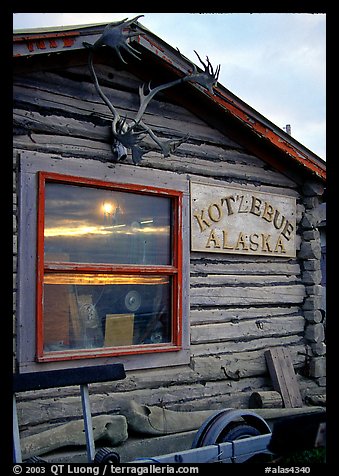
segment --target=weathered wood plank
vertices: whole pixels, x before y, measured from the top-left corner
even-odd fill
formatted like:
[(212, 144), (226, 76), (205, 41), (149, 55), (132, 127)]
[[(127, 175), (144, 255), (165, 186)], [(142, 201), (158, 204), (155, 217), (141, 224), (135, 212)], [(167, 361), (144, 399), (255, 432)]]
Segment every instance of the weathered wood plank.
[[(81, 96), (78, 91), (71, 95), (65, 90), (58, 94), (44, 90), (40, 88), (35, 91), (31, 91), (23, 86), (15, 85), (14, 89), (16, 100), (22, 110), (25, 104), (29, 111), (31, 105), (40, 109), (45, 110), (47, 115), (61, 115), (68, 116), (72, 114), (76, 116), (96, 116), (108, 120), (112, 120), (112, 115), (108, 108), (95, 93), (88, 94), (81, 98)], [(160, 104), (161, 112), (154, 110), (154, 106), (148, 108), (144, 115), (143, 121), (152, 128), (161, 128), (168, 133), (173, 133), (176, 131), (184, 131), (190, 135), (194, 139), (216, 144), (223, 147), (243, 151), (243, 155), (254, 165), (264, 167), (261, 160), (250, 154), (246, 154), (243, 148), (226, 137), (205, 124), (196, 124), (193, 115), (180, 119), (180, 115), (177, 110), (175, 113), (165, 113), (167, 104)], [(137, 96), (126, 92), (108, 90), (106, 92), (118, 113), (123, 117), (125, 116), (129, 119), (134, 118), (139, 106), (139, 100)], [(218, 157), (217, 151), (213, 156)], [(83, 90), (81, 95), (84, 96)]]
[(293, 283), (297, 281), (296, 276), (274, 275), (265, 276), (259, 275), (234, 275), (222, 274), (218, 275), (212, 274), (208, 274), (203, 276), (191, 276), (190, 281), (191, 287), (208, 285), (211, 286), (219, 286), (223, 285), (230, 286), (255, 285), (280, 284)]
[[(57, 94), (85, 100), (94, 99), (103, 104), (99, 99), (87, 66), (83, 68), (78, 68), (79, 76), (78, 80), (67, 77), (67, 71), (71, 71), (75, 74), (77, 68), (69, 68), (59, 74), (52, 72), (35, 72), (25, 76), (19, 75), (14, 76), (14, 84), (29, 89), (40, 91), (44, 91), (51, 94)], [(139, 87), (143, 82), (130, 74), (122, 71), (113, 70), (101, 65), (96, 65), (96, 71), (100, 85), (105, 94), (109, 97), (115, 94), (113, 106), (128, 105), (132, 103), (136, 112), (139, 106)], [(183, 107), (177, 104), (172, 104), (168, 98), (164, 101), (164, 94), (158, 94), (154, 100), (149, 104), (148, 109), (153, 114), (161, 116), (167, 115), (174, 115), (180, 120), (184, 120), (204, 126), (204, 122)], [(225, 140), (220, 132), (218, 132), (221, 140)], [(81, 87), (79, 87), (79, 79), (80, 81)], [(237, 143), (232, 142), (234, 146)]]
[[(237, 373), (241, 378), (248, 377), (261, 376), (267, 374), (267, 369), (263, 349), (251, 351), (237, 352), (221, 355), (206, 355), (201, 357), (197, 356), (192, 357), (190, 366), (171, 367), (164, 370), (163, 368), (151, 369), (140, 371), (129, 371), (125, 380), (90, 385), (91, 394), (115, 392), (115, 393), (177, 385), (188, 385), (196, 383), (200, 381), (207, 381), (231, 379), (237, 379)], [(60, 389), (48, 389), (38, 392), (33, 391), (18, 395), (18, 401), (25, 401), (34, 400), (37, 398), (60, 398)], [(304, 355), (305, 347), (302, 343), (290, 347), (294, 366), (300, 366), (304, 361)], [(79, 387), (69, 387), (62, 390), (62, 396), (77, 396), (79, 393)]]
[(54, 136), (36, 134), (32, 134), (29, 136), (18, 136), (14, 137), (13, 142), (14, 146), (23, 150), (36, 151), (47, 153), (58, 154), (64, 156), (82, 157), (92, 159), (94, 156), (97, 160), (112, 161), (112, 152), (109, 145), (102, 142), (64, 136), (58, 136), (58, 139)]
[(84, 118), (87, 120), (82, 120), (70, 117), (65, 117), (53, 114), (47, 115), (43, 115), (38, 112), (20, 109), (15, 109), (13, 112), (13, 125), (24, 130), (31, 131), (61, 135), (79, 137), (84, 137), (92, 139), (101, 140), (105, 142), (109, 141), (111, 137), (110, 129), (109, 125), (103, 126), (94, 123), (90, 121), (90, 118)]
[(303, 405), (301, 396), (294, 370), (292, 360), (290, 355), (288, 349), (281, 347), (265, 350), (265, 356), (270, 375), (272, 380), (273, 388), (281, 394), (283, 401), (285, 407), (300, 407)]
[[(87, 157), (92, 157), (95, 150), (96, 157), (101, 160), (112, 161), (112, 154), (110, 145), (107, 143), (85, 139), (79, 137), (61, 136), (47, 134), (34, 134), (27, 136), (15, 136), (13, 142), (15, 147), (31, 150), (37, 150), (45, 152)], [(194, 159), (183, 159), (176, 155), (184, 152), (179, 149), (167, 159), (162, 158), (159, 152), (148, 152), (141, 165), (144, 167), (150, 167), (150, 162), (152, 162), (154, 168), (179, 172), (196, 170), (201, 175), (212, 176), (225, 175), (225, 167), (221, 164), (216, 165), (200, 159), (194, 164)], [(262, 169), (256, 168), (250, 173), (244, 165), (247, 171), (247, 175), (253, 180), (267, 181), (273, 184), (276, 180), (281, 185), (282, 181), (278, 174), (263, 173)], [(227, 167), (227, 177), (238, 178), (242, 176), (240, 169), (243, 166), (232, 165)], [(131, 163), (130, 153), (129, 155), (129, 162)], [(188, 166), (187, 162), (191, 163)]]
[(210, 259), (206, 260), (206, 259), (197, 260), (191, 257), (191, 273), (194, 274), (200, 273), (207, 274), (217, 274), (254, 275), (252, 274), (259, 275), (279, 274), (286, 275), (300, 275), (300, 265), (295, 262), (278, 262), (280, 261), (264, 262), (259, 260), (255, 262), (247, 261), (249, 262), (243, 262), (239, 261), (238, 263), (230, 261), (219, 261)]
[[(221, 354), (198, 357), (194, 355), (191, 359), (191, 364), (192, 368), (201, 379), (212, 380), (226, 379), (238, 380), (241, 378), (267, 375), (267, 367), (263, 349), (259, 350), (238, 352), (220, 355)], [(302, 354), (305, 353), (305, 347), (302, 343), (294, 346), (290, 346), (291, 358), (294, 366), (299, 367), (303, 365), (305, 358)], [(280, 345), (278, 339), (276, 345)], [(243, 346), (239, 343), (239, 349)]]
[[(225, 381), (221, 382), (221, 393), (207, 396), (200, 395), (198, 399), (194, 400), (180, 400), (180, 390), (181, 386), (176, 387), (178, 390), (178, 398), (177, 402), (173, 401), (165, 405), (166, 408), (182, 411), (188, 411), (227, 408), (248, 408), (248, 404), (250, 396), (254, 391), (267, 391), (272, 390), (271, 382), (266, 378), (253, 378), (249, 379), (245, 378), (238, 382), (232, 381)], [(28, 402), (24, 401), (20, 403), (20, 416), (25, 414), (25, 420), (26, 424), (22, 426), (23, 434), (28, 434), (34, 432), (43, 430), (53, 426), (53, 422), (49, 419), (43, 420), (34, 427), (34, 418), (29, 418), (29, 412), (30, 408), (35, 408), (39, 414), (41, 399), (34, 402)], [(103, 409), (103, 413), (110, 408), (115, 408), (111, 413), (119, 412), (119, 401), (126, 398), (126, 393), (122, 393), (118, 395), (119, 398), (114, 401), (115, 391), (114, 387), (109, 388), (103, 388), (101, 392), (106, 392), (106, 398), (100, 393), (107, 405)], [(298, 382), (303, 396), (312, 395), (318, 395), (320, 392), (317, 383), (298, 375)], [(61, 419), (55, 419), (59, 422), (74, 419), (72, 415), (73, 411), (67, 411)], [(57, 396), (57, 398), (63, 398), (66, 389), (62, 389), (56, 396), (51, 396), (48, 400), (50, 406)], [(161, 399), (155, 405), (160, 405), (164, 404)], [(148, 389), (144, 395), (149, 396), (150, 392)], [(137, 401), (144, 402), (143, 398), (138, 398)], [(75, 406), (81, 405), (78, 399)], [(268, 417), (266, 409), (264, 417)], [(91, 390), (91, 400), (93, 399)], [(20, 423), (24, 423), (23, 419)], [(28, 425), (29, 430), (26, 429)]]
[[(171, 156), (171, 162), (166, 162), (157, 156), (148, 155), (145, 159), (144, 163), (157, 168), (172, 168), (180, 173), (198, 174), (202, 176), (230, 178), (235, 178), (243, 180), (244, 176), (250, 181), (259, 181), (263, 183), (268, 183), (288, 186), (296, 186), (291, 180), (273, 171), (266, 170), (262, 168), (236, 163), (234, 164), (227, 162), (227, 155), (232, 160), (236, 160), (236, 155), (233, 151), (231, 155), (229, 151), (219, 152), (219, 162), (213, 162), (200, 159), (198, 162), (197, 160), (202, 153), (206, 158), (210, 156), (205, 144), (198, 154), (195, 147), (194, 151), (195, 157), (179, 157)], [(177, 155), (188, 152), (193, 153), (191, 145), (183, 144), (177, 151)], [(227, 167), (225, 165), (226, 161)]]
[[(211, 141), (215, 132), (214, 129), (208, 128), (209, 132), (199, 137), (199, 132), (196, 125), (193, 130), (190, 130), (193, 121), (186, 121), (181, 124), (180, 120), (178, 119), (178, 115), (175, 115), (172, 120), (173, 124), (170, 125), (168, 132), (173, 134), (177, 130), (184, 131), (197, 139)], [(292, 181), (280, 174), (270, 171), (265, 168), (263, 171), (261, 180), (268, 183), (280, 183), (281, 185), (292, 186), (296, 185)], [(130, 106), (133, 102), (130, 97), (126, 98), (122, 97), (125, 93), (120, 91), (114, 102), (118, 112), (122, 114), (126, 113), (129, 118), (129, 113), (124, 108), (124, 112), (119, 110), (119, 101), (121, 101), (121, 107), (126, 107), (126, 103)], [(153, 128), (159, 125), (159, 121), (163, 123), (166, 118), (164, 118), (164, 114), (159, 115), (159, 113), (152, 116), (148, 113), (145, 116), (145, 122)], [(207, 144), (204, 144), (204, 151), (205, 157), (216, 157), (224, 160), (228, 158), (229, 154), (229, 151), (220, 152), (220, 148), (218, 151), (208, 150)], [(265, 163), (250, 155), (247, 155), (247, 160), (256, 160), (256, 167), (263, 168)], [(38, 105), (39, 97), (42, 93), (40, 86), (39, 89), (34, 96), (34, 103)], [(25, 96), (27, 101), (31, 99), (29, 94), (22, 93), (21, 95), (17, 92), (20, 101), (23, 101)], [(104, 107), (103, 112), (108, 115), (108, 111), (106, 106), (100, 103), (95, 107), (95, 111), (98, 112), (98, 107)], [(55, 104), (58, 109), (60, 109), (60, 93), (55, 100)], [(215, 175), (220, 176), (221, 173), (224, 177), (225, 172), (222, 168)], [(248, 174), (248, 178), (254, 180), (259, 180), (260, 178), (255, 175), (252, 177)], [(189, 152), (189, 147), (187, 144), (185, 150), (185, 146), (181, 150), (186, 153)], [(241, 157), (233, 157), (232, 160), (237, 160), (237, 164), (239, 167), (239, 159)], [(70, 102), (69, 97), (66, 102), (65, 107), (69, 107)], [(74, 94), (79, 93), (78, 83), (74, 92)], [(238, 176), (244, 176), (244, 171), (240, 170)], [(51, 99), (49, 99), (48, 107), (49, 111), (51, 107)], [(224, 144), (225, 139), (222, 141), (220, 137), (220, 132), (218, 141)], [(90, 100), (93, 101), (92, 94), (90, 98), (86, 97), (86, 101)], [(205, 170), (205, 175), (214, 176), (211, 171), (208, 175)], [(184, 164), (180, 162), (178, 166), (182, 168)], [(190, 165), (189, 163), (185, 169), (180, 171), (185, 171)], [(83, 108), (84, 101), (81, 101), (81, 107)], [(238, 148), (236, 144), (233, 144), (233, 147)], [(250, 169), (246, 172), (250, 175)], [(135, 112), (138, 106), (135, 106)], [(93, 107), (91, 113), (94, 113)], [(161, 162), (158, 166), (162, 166)], [(267, 180), (271, 177), (272, 174), (271, 180)], [(233, 174), (236, 173), (234, 169)], [(230, 156), (228, 160), (231, 160)], [(63, 83), (64, 90), (65, 88)]]
[(153, 185), (155, 180), (159, 187), (171, 188), (172, 187), (177, 190), (183, 191), (185, 195), (185, 200), (189, 192), (187, 180), (183, 176), (167, 171), (154, 171), (154, 174), (150, 175), (148, 170), (138, 166), (132, 166), (121, 163), (115, 163), (109, 164), (98, 161), (96, 154), (89, 158), (75, 158), (72, 156), (66, 158), (62, 158), (62, 165), (60, 155), (54, 156), (41, 152), (22, 151), (21, 156), (25, 158), (20, 165), (21, 169), (27, 174), (33, 174), (42, 169), (49, 171), (60, 172), (60, 165), (63, 171), (66, 166), (67, 174), (81, 176), (84, 167), (86, 170), (85, 176), (89, 175), (93, 178), (104, 181), (108, 180), (132, 184), (137, 181), (146, 185)]
[(255, 319), (259, 318), (283, 316), (296, 314), (300, 312), (300, 308), (296, 306), (292, 306), (288, 307), (264, 307), (260, 308), (254, 307), (243, 308), (215, 309), (191, 309), (190, 314), (190, 322), (191, 326), (202, 324), (208, 324), (226, 322), (236, 322), (247, 319)]
[[(228, 150), (205, 143), (201, 144), (184, 143), (179, 148), (176, 155), (182, 155), (176, 159), (174, 153), (172, 157), (173, 163), (172, 167), (176, 170), (205, 171), (205, 175), (216, 176), (225, 175), (224, 166), (224, 161), (231, 161), (228, 172), (232, 177), (238, 167), (249, 175), (253, 174), (257, 180), (259, 179), (273, 183), (277, 182), (281, 185), (291, 185), (290, 181), (282, 178), (276, 172), (265, 170), (262, 163), (260, 168), (247, 163), (251, 157), (236, 150)], [(44, 142), (44, 132), (52, 133), (58, 136), (68, 136), (92, 138), (106, 142), (111, 142), (111, 133), (109, 121), (105, 127), (94, 123), (88, 117), (83, 120), (65, 117), (55, 114), (42, 115), (38, 112), (29, 110), (14, 109), (14, 126), (23, 130), (33, 130), (36, 142)], [(169, 164), (156, 154), (147, 154), (143, 162), (144, 166), (154, 166), (164, 168)], [(160, 133), (166, 133), (178, 138), (182, 133), (183, 127), (187, 132), (187, 125), (182, 124), (175, 123), (176, 129), (160, 129)], [(147, 137), (144, 141), (152, 148), (156, 145)], [(160, 128), (148, 122), (149, 126), (153, 127), (154, 132), (158, 132)], [(193, 135), (196, 141), (196, 131)], [(235, 176), (240, 176), (238, 171)], [(37, 131), (43, 133), (37, 135)]]
[[(181, 145), (177, 153), (186, 156), (176, 159), (173, 154), (173, 167), (179, 171), (204, 172), (204, 175), (217, 176), (234, 176), (241, 177), (245, 170), (248, 177), (270, 183), (277, 183), (281, 185), (294, 186), (294, 183), (273, 171), (269, 171), (263, 168), (264, 164), (260, 162), (260, 167), (245, 163), (251, 161), (251, 156), (235, 150), (228, 150), (205, 143), (201, 145), (185, 143)], [(34, 111), (14, 110), (14, 126), (25, 128), (31, 128), (36, 132), (49, 132), (58, 135), (62, 134), (100, 139), (104, 141), (110, 141), (110, 126), (99, 126), (88, 120), (79, 120), (60, 116), (56, 114), (52, 114), (48, 103), (48, 115), (43, 115)], [(190, 131), (187, 123), (179, 124), (177, 118), (167, 132), (178, 137), (183, 129), (196, 139), (204, 139), (197, 137), (197, 131)], [(145, 157), (144, 164), (150, 166), (165, 167), (169, 163), (156, 155), (149, 155)], [(157, 132), (158, 127), (146, 118), (145, 122)], [(224, 168), (224, 161), (233, 161), (228, 166), (226, 175)], [(198, 158), (205, 158), (201, 163), (197, 163)], [(154, 145), (149, 139), (149, 146)], [(42, 134), (39, 142), (44, 140)], [(188, 153), (194, 157), (187, 157)], [(209, 140), (212, 134), (208, 134)], [(166, 132), (163, 128), (161, 132)]]
[(213, 306), (215, 307), (225, 305), (232, 306), (243, 305), (252, 306), (250, 305), (274, 304), (272, 305), (302, 303), (305, 296), (305, 287), (302, 285), (292, 285), (290, 286), (275, 286), (249, 287), (229, 287), (225, 286), (221, 287), (193, 287), (190, 291), (190, 301), (192, 306)]
[[(267, 337), (263, 336), (258, 338), (247, 340), (237, 341), (207, 342), (200, 343), (198, 342), (192, 342), (191, 349), (191, 356), (199, 356), (220, 355), (234, 353), (238, 353), (241, 348), (242, 352), (254, 350), (261, 350), (278, 345), (298, 345), (302, 343), (302, 336), (297, 334), (292, 335)], [(239, 342), (241, 342), (241, 347), (240, 347)]]
[(196, 326), (191, 328), (191, 343), (216, 342), (242, 341), (251, 339), (273, 337), (279, 337), (303, 333), (305, 322), (303, 316), (279, 316), (279, 317), (245, 321), (237, 323), (229, 322), (221, 324), (216, 324)]
[[(266, 375), (267, 369), (264, 354), (264, 349), (249, 351), (239, 351), (240, 348), (238, 344), (238, 352), (233, 352), (221, 355), (216, 355), (192, 356), (190, 366), (187, 365), (178, 367), (148, 369), (140, 371), (131, 371), (127, 372), (126, 379), (117, 381), (90, 385), (90, 394), (116, 392), (114, 393), (128, 392), (136, 390), (147, 389), (177, 385), (188, 385), (196, 383), (200, 381), (208, 381), (243, 378)], [(18, 401), (27, 401), (34, 400), (38, 398), (44, 399), (49, 398), (60, 398), (60, 389), (47, 389), (39, 392), (33, 391), (18, 395)], [(301, 366), (304, 362), (305, 345), (296, 343), (298, 344), (289, 346), (294, 366)], [(79, 393), (79, 388), (75, 386), (62, 389), (62, 396), (77, 396)], [(276, 345), (281, 345), (280, 339)]]
[[(227, 384), (223, 381), (196, 383), (189, 385), (175, 385), (164, 387), (155, 388), (151, 391), (148, 389), (136, 390), (129, 392), (128, 397), (138, 402), (148, 405), (163, 405), (167, 408), (172, 408), (179, 405), (180, 406), (184, 403), (189, 403), (195, 408), (196, 403), (200, 400), (208, 402), (229, 396), (238, 394), (248, 388), (254, 389), (263, 387), (267, 381), (267, 378), (246, 378), (239, 381), (228, 380)], [(36, 401), (18, 402), (18, 417), (21, 426), (29, 426), (33, 424), (37, 425), (42, 423), (64, 421), (74, 418), (78, 418), (82, 416), (80, 397), (76, 396), (72, 396), (57, 399), (51, 398)], [(93, 416), (108, 413), (119, 413), (121, 407), (126, 397), (125, 393), (108, 392), (110, 393), (90, 394), (91, 411)]]

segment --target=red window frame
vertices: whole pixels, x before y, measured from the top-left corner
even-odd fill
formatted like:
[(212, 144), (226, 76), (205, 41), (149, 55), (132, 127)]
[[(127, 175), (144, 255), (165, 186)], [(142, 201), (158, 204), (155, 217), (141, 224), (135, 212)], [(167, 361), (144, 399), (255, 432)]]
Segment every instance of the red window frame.
[[(36, 356), (37, 362), (46, 362), (90, 358), (123, 356), (123, 355), (178, 351), (182, 349), (182, 203), (183, 193), (176, 190), (133, 184), (127, 184), (115, 183), (81, 177), (48, 172), (38, 172), (38, 202), (37, 221), (38, 225), (37, 242), (37, 265)], [(97, 264), (44, 261), (45, 197), (45, 186), (46, 182), (101, 188), (108, 190), (117, 190), (126, 192), (147, 194), (170, 198), (172, 203), (172, 265), (133, 265)], [(168, 343), (134, 345), (108, 348), (80, 349), (44, 353), (43, 297), (43, 285), (45, 273), (64, 273), (106, 273), (114, 275), (138, 275), (142, 274), (151, 275), (159, 274), (171, 276), (172, 280), (171, 298), (172, 320), (172, 340)]]

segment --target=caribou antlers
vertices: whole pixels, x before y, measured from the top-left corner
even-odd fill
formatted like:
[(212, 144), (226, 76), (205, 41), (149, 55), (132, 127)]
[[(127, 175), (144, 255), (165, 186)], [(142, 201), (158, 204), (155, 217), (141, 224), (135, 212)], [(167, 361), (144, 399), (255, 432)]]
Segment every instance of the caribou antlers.
[(125, 50), (134, 56), (135, 58), (139, 59), (141, 58), (137, 55), (141, 54), (131, 46), (127, 41), (129, 39), (139, 35), (140, 33), (137, 32), (127, 31), (128, 26), (129, 27), (141, 17), (145, 15), (139, 15), (130, 20), (126, 22), (127, 18), (120, 21), (111, 23), (106, 26), (102, 34), (96, 42), (92, 46), (88, 43), (84, 42), (84, 45), (88, 47), (97, 48), (101, 46), (108, 46), (115, 50), (122, 62), (127, 63), (123, 58), (120, 52), (121, 48)]
[(207, 55), (206, 57), (207, 65), (203, 62), (197, 52), (194, 49), (194, 51), (198, 58), (200, 62), (203, 66), (205, 71), (201, 73), (198, 72), (196, 67), (192, 62), (193, 69), (193, 73), (188, 76), (186, 76), (186, 80), (190, 81), (194, 80), (199, 84), (209, 90), (210, 94), (214, 94), (213, 90), (213, 86), (215, 86), (219, 77), (220, 69), (220, 63), (217, 67), (215, 73)]
[(207, 89), (213, 94), (213, 87), (216, 83), (218, 79), (220, 70), (219, 64), (215, 72), (207, 56), (206, 58), (207, 64), (203, 62), (196, 51), (195, 52), (200, 62), (204, 68), (204, 72), (198, 72), (196, 67), (192, 62), (192, 73), (188, 74), (182, 78), (163, 84), (151, 89), (150, 82), (148, 84), (148, 91), (146, 94), (146, 85), (144, 84), (139, 87), (139, 92), (140, 104), (135, 119), (128, 120), (120, 116), (115, 108), (101, 89), (96, 75), (93, 63), (93, 53), (96, 48), (103, 46), (108, 46), (115, 50), (121, 60), (126, 63), (121, 54), (120, 50), (125, 50), (139, 60), (140, 53), (127, 42), (129, 39), (139, 35), (140, 33), (131, 30), (131, 25), (144, 15), (140, 15), (128, 21), (124, 20), (108, 24), (99, 38), (93, 45), (85, 42), (83, 43), (85, 47), (89, 48), (89, 66), (96, 90), (99, 95), (110, 110), (113, 116), (112, 125), (113, 142), (112, 147), (113, 155), (115, 161), (121, 160), (127, 156), (127, 150), (130, 149), (132, 153), (132, 159), (134, 164), (139, 163), (145, 153), (147, 153), (152, 148), (142, 141), (147, 135), (159, 146), (164, 157), (168, 157), (184, 142), (188, 139), (189, 135), (176, 140), (162, 140), (156, 136), (152, 129), (142, 122), (142, 118), (149, 103), (156, 94), (161, 91), (187, 81), (194, 81)]

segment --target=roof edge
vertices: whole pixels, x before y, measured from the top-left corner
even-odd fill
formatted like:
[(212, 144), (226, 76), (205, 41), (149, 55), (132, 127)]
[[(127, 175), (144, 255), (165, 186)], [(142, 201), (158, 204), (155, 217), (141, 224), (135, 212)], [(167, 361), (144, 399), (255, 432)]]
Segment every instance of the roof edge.
[[(252, 129), (255, 134), (271, 143), (275, 147), (297, 163), (305, 168), (314, 176), (323, 181), (326, 181), (326, 161), (321, 158), (279, 127), (258, 112), (230, 91), (219, 82), (214, 88), (214, 95), (195, 82), (190, 82), (191, 86), (195, 88), (199, 93), (204, 95), (218, 107), (226, 111), (244, 125)], [(92, 23), (94, 24), (72, 25), (53, 27), (22, 29), (14, 30), (13, 34), (14, 50), (14, 57), (25, 56), (32, 56), (38, 54), (84, 49), (83, 40), (94, 42), (100, 35), (108, 23)], [(139, 45), (152, 53), (178, 75), (187, 75), (192, 69), (192, 62), (182, 55), (179, 50), (174, 48), (138, 22), (135, 22), (139, 36), (135, 38)], [(197, 70), (201, 70), (197, 65)]]

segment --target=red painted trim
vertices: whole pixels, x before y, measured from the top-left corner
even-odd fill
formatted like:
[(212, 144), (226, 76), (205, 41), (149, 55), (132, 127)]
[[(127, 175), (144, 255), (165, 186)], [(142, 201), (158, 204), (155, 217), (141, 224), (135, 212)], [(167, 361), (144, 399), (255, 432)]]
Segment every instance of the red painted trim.
[[(37, 347), (37, 361), (46, 362), (101, 357), (110, 357), (124, 355), (133, 355), (157, 352), (169, 352), (181, 350), (182, 346), (182, 231), (182, 192), (175, 190), (132, 184), (115, 183), (47, 172), (38, 172), (38, 217), (37, 270), (37, 301), (36, 305), (37, 313), (36, 329)], [(81, 263), (56, 262), (54, 261), (44, 262), (44, 226), (45, 204), (45, 182), (54, 182), (66, 184), (75, 184), (98, 188), (121, 190), (168, 197), (172, 199), (172, 265), (148, 266)], [(43, 289), (44, 273), (53, 274), (70, 272), (83, 273), (108, 273), (114, 275), (124, 274), (135, 275), (167, 275), (172, 277), (172, 342), (157, 344), (97, 349), (80, 349), (44, 354), (43, 344), (44, 340), (43, 329)]]
[(44, 177), (46, 181), (84, 185), (96, 188), (102, 188), (114, 190), (131, 191), (139, 192), (149, 194), (153, 194), (165, 196), (169, 195), (172, 196), (178, 197), (182, 195), (182, 192), (176, 190), (164, 188), (160, 188), (152, 186), (145, 186), (137, 184), (122, 183), (116, 182), (105, 181), (94, 179), (89, 179), (84, 177), (78, 176), (66, 175), (50, 172), (40, 172)]
[[(252, 130), (254, 134), (268, 141), (276, 148), (284, 154), (290, 159), (301, 165), (310, 172), (323, 180), (326, 180), (326, 167), (315, 160), (301, 147), (279, 133), (279, 128), (272, 123), (272, 127), (268, 126), (254, 110), (250, 111), (250, 107), (243, 103), (235, 97), (228, 94), (226, 90), (217, 86), (215, 89), (216, 94), (212, 95), (206, 90), (197, 84), (192, 82), (192, 86), (202, 94), (209, 98), (213, 104), (217, 104)], [(171, 47), (151, 33), (140, 28), (138, 37), (133, 40), (137, 42), (155, 57), (160, 57), (162, 60), (162, 66), (168, 68), (178, 76), (186, 75), (191, 69), (183, 57), (179, 56), (175, 49)], [(30, 35), (16, 35), (13, 39), (14, 42), (26, 42), (28, 50), (33, 54), (34, 46), (34, 41), (39, 42), (41, 39), (40, 47), (45, 48), (44, 39), (59, 38), (63, 40), (65, 46), (71, 46), (74, 42), (73, 37), (81, 35), (80, 31), (66, 31), (60, 32), (37, 33)], [(55, 48), (55, 43), (50, 43), (50, 48)], [(283, 171), (283, 166), (279, 166), (279, 170)], [(16, 55), (14, 51), (14, 56), (21, 56), (21, 54)], [(287, 161), (286, 167), (289, 166)], [(85, 27), (82, 31), (86, 31)]]
[[(216, 94), (212, 94), (207, 90), (198, 84), (192, 81), (191, 85), (197, 89), (202, 94), (208, 97), (211, 102), (220, 106), (227, 112), (239, 120), (245, 125), (252, 129), (255, 134), (267, 140), (278, 149), (290, 158), (300, 164), (323, 180), (326, 180), (326, 166), (321, 164), (317, 164), (307, 152), (303, 152), (299, 147), (283, 137), (272, 128), (278, 129), (273, 123), (271, 128), (257, 117), (256, 111), (250, 111), (250, 107), (243, 104), (236, 97), (226, 94), (228, 92), (217, 86), (213, 88)], [(182, 63), (178, 57), (176, 51), (171, 52), (166, 46), (162, 47), (159, 42), (159, 39), (154, 40), (145, 34), (139, 37), (139, 43), (145, 48), (156, 56), (160, 56), (163, 61), (163, 66), (168, 68), (177, 76), (181, 76), (188, 73), (190, 68), (187, 68), (187, 64)]]
[(230, 112), (248, 126), (254, 130), (262, 137), (270, 141), (273, 145), (281, 150), (296, 161), (309, 169), (325, 181), (326, 179), (326, 170), (317, 164), (290, 143), (278, 135), (266, 126), (253, 118), (232, 101), (232, 103), (223, 94), (220, 89), (215, 88), (219, 95), (213, 95), (207, 90), (203, 92), (214, 102), (218, 104)]
[(182, 224), (182, 194), (176, 203), (173, 219), (173, 226), (174, 230), (173, 237), (174, 261), (174, 265), (178, 272), (173, 278), (172, 305), (173, 312), (172, 331), (173, 340), (178, 346), (182, 341), (182, 267), (183, 263), (182, 258), (182, 241), (183, 243), (182, 235), (183, 231)]
[(164, 343), (160, 344), (146, 344), (138, 346), (128, 347), (124, 346), (111, 348), (80, 349), (58, 352), (49, 352), (48, 354), (37, 357), (37, 362), (49, 362), (75, 360), (94, 358), (100, 358), (117, 357), (131, 355), (137, 355), (150, 353), (171, 352), (176, 352), (181, 350), (181, 346), (174, 345), (173, 343)]
[(45, 33), (40, 33), (28, 35), (13, 36), (13, 42), (20, 42), (36, 40), (38, 41), (42, 39), (58, 38), (69, 37), (80, 36), (80, 32), (74, 31), (70, 31), (72, 32), (59, 32)]
[(44, 269), (49, 272), (62, 273), (68, 273), (74, 271), (81, 273), (103, 273), (126, 274), (174, 274), (178, 272), (177, 267), (169, 265), (156, 266), (152, 265), (145, 266), (113, 264), (104, 264), (100, 263), (96, 264), (90, 263), (86, 264), (80, 263), (61, 262), (49, 261), (45, 263)]
[(37, 223), (37, 277), (36, 310), (36, 350), (38, 360), (43, 354), (43, 343), (44, 339), (43, 330), (43, 288), (44, 266), (44, 227), (45, 205), (45, 178), (43, 173), (39, 172), (38, 177), (38, 200)]

